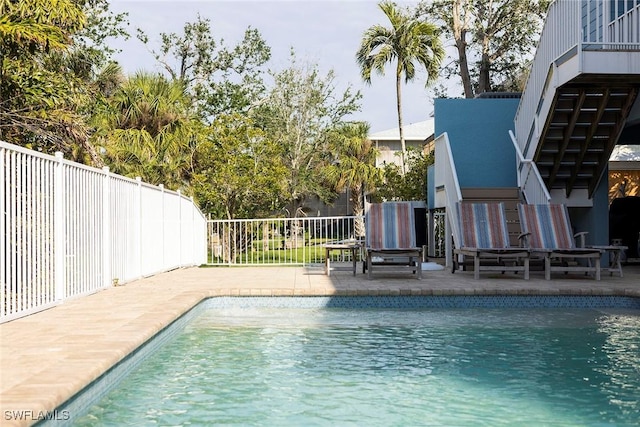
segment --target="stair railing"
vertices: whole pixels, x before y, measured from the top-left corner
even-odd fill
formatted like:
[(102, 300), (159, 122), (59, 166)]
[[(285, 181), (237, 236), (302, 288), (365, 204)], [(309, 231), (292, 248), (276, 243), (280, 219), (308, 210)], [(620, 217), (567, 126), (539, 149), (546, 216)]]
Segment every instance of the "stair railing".
[(550, 195), (535, 163), (532, 159), (525, 159), (518, 144), (515, 136), (510, 129), (509, 133), (512, 142), (515, 148), (517, 158), (516, 162), (518, 187), (521, 189), (527, 204), (549, 204), (551, 199)]
[(592, 0), (588, 2), (568, 0), (555, 0), (549, 7), (529, 75), (515, 118), (515, 134), (522, 153), (527, 157), (536, 150), (541, 129), (549, 113), (556, 87), (562, 84), (563, 77), (557, 71), (560, 66), (576, 56), (579, 58), (575, 72), (583, 72), (583, 52), (592, 51), (637, 51), (640, 47), (637, 37), (640, 26), (640, 5), (621, 1), (617, 2), (606, 0)]
[(554, 71), (558, 59), (572, 53), (581, 40), (582, 29), (581, 24), (581, 12), (582, 2), (565, 0), (557, 0), (550, 5), (534, 58), (529, 76), (515, 118), (515, 134), (521, 150), (526, 157), (529, 152), (535, 152), (539, 131), (539, 120), (544, 123), (550, 104), (550, 100), (545, 98), (547, 91), (555, 92)]
[[(462, 200), (462, 196), (457, 173), (449, 141), (448, 134), (445, 132), (437, 137), (434, 142), (435, 148), (435, 157), (439, 160), (435, 164), (435, 173), (434, 177), (435, 181), (436, 195), (437, 202), (440, 206), (444, 203), (446, 209), (445, 218), (445, 259), (445, 265), (450, 266), (452, 262), (453, 249), (451, 239), (447, 236), (453, 236), (453, 240), (457, 248), (461, 243), (461, 235), (460, 226), (457, 220), (456, 208), (456, 204)], [(444, 193), (444, 201), (442, 199)]]

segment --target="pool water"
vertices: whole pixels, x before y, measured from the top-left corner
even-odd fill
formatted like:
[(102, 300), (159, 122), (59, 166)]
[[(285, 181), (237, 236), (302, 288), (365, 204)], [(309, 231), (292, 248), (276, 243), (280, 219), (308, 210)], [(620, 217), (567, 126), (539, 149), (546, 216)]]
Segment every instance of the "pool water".
[(81, 426), (164, 425), (365, 426), (396, 426), (419, 425), (450, 426), (548, 425), (553, 426), (614, 426), (637, 425), (640, 419), (640, 316), (639, 311), (575, 309), (435, 309), (413, 310), (232, 308), (207, 310), (161, 350), (152, 355), (76, 424)]

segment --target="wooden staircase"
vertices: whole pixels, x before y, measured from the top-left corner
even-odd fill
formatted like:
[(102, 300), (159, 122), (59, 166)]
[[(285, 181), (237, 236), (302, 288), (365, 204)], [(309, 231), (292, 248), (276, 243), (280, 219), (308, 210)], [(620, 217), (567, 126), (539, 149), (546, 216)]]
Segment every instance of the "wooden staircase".
[(520, 243), (518, 237), (521, 233), (520, 222), (517, 208), (519, 203), (521, 203), (520, 190), (516, 187), (478, 188), (471, 188), (461, 188), (463, 202), (484, 203), (504, 203), (508, 231), (510, 238), (510, 244), (514, 247), (519, 247)]
[(613, 149), (621, 133), (630, 110), (637, 96), (640, 82), (640, 76), (623, 76), (583, 75), (557, 89), (555, 95), (550, 113), (544, 125), (534, 159), (544, 182), (549, 190), (564, 190), (568, 198), (575, 189), (586, 189), (591, 198), (601, 178)]

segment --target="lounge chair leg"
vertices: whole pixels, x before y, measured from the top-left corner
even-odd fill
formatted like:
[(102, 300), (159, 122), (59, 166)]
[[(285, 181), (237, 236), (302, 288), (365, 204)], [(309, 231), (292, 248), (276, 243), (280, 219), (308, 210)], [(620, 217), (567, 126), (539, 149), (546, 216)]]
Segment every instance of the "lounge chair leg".
[(550, 280), (551, 278), (551, 261), (549, 256), (546, 256), (545, 259), (545, 278), (546, 280)]

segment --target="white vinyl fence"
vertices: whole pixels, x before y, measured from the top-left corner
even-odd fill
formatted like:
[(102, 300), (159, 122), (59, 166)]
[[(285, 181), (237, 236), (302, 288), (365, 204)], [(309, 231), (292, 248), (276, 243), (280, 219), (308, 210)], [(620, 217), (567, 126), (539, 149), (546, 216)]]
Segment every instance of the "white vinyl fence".
[(65, 160), (59, 152), (55, 157), (0, 142), (0, 323), (50, 307), (72, 297), (89, 294), (108, 287), (176, 268), (206, 263), (206, 220), (191, 199), (175, 192), (110, 173), (107, 168), (100, 170)]

